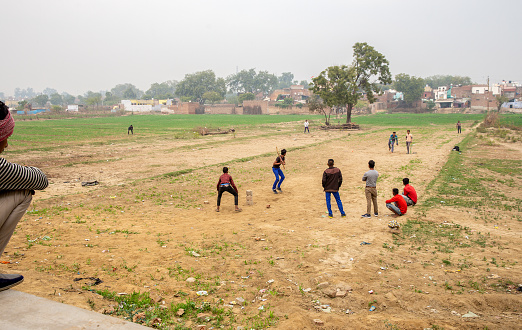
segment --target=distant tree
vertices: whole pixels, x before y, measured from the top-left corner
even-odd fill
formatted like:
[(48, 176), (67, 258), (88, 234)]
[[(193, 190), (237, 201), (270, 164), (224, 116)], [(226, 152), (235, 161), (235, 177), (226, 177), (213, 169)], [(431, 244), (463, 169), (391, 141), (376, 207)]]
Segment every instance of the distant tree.
[(305, 89), (308, 89), (309, 87), (309, 82), (307, 80), (303, 80), (299, 82), (299, 85), (303, 85)]
[(212, 104), (213, 104), (222, 100), (223, 100), (223, 98), (219, 93), (212, 91), (208, 91), (210, 92), (205, 92), (202, 97), (205, 101), (205, 103), (208, 102)]
[(235, 74), (228, 76), (226, 80), (228, 86), (231, 92), (236, 93), (252, 93), (256, 94), (260, 92), (267, 95), (277, 87), (278, 81), (276, 76), (265, 71), (260, 71), (256, 73), (255, 69), (250, 69), (248, 70), (243, 70)]
[(49, 100), (52, 105), (60, 105), (64, 102), (63, 101), (62, 95), (61, 95), (57, 93), (52, 93), (54, 94), (50, 95)]
[(245, 100), (255, 100), (255, 95), (252, 93), (246, 93), (238, 96), (238, 101), (241, 105)]
[(435, 109), (436, 104), (433, 100), (429, 100), (427, 103), (427, 110), (431, 112), (432, 111)]
[(393, 87), (398, 91), (403, 93), (404, 99), (408, 106), (412, 106), (414, 102), (421, 99), (424, 89), (425, 83), (424, 79), (418, 77), (412, 76), (402, 73), (396, 75), (395, 80), (393, 83)]
[(319, 96), (320, 95), (312, 94), (307, 100), (308, 107), (310, 112), (314, 113), (316, 112), (324, 115), (325, 117), (325, 125), (330, 125), (330, 118), (332, 110), (332, 108), (327, 106)]
[(389, 69), (389, 63), (384, 56), (366, 43), (357, 43), (353, 46), (354, 52), (354, 58), (351, 66), (332, 66), (323, 71), (319, 76), (312, 79), (312, 84), (310, 90), (319, 95), (326, 105), (330, 107), (339, 106), (346, 106), (347, 116), (347, 123), (351, 123), (351, 113), (358, 100), (363, 97), (363, 92), (370, 104), (376, 100), (374, 94), (380, 92), (379, 84), (391, 84), (391, 75)]
[(470, 77), (464, 76), (439, 75), (434, 75), (424, 79), (427, 85), (435, 89), (442, 86), (459, 85), (469, 85), (473, 84), (473, 83)]
[(65, 104), (74, 104), (76, 99), (76, 97), (65, 92), (61, 94), (64, 105)]
[(497, 111), (500, 113), (502, 105), (510, 100), (509, 99), (507, 96), (503, 95), (498, 95), (495, 97), (497, 106)]
[(151, 84), (150, 88), (146, 92), (144, 96), (143, 95), (144, 99), (152, 99), (150, 98), (159, 99), (169, 99), (174, 98), (176, 87), (178, 83), (175, 79), (161, 83), (155, 83)]
[(238, 96), (234, 94), (228, 94), (225, 96), (227, 103), (232, 104), (238, 105), (239, 104), (238, 100)]
[(290, 72), (283, 72), (278, 78), (278, 87), (279, 89), (288, 88), (293, 84), (294, 75)]
[(59, 105), (52, 105), (51, 110), (54, 113), (59, 113), (64, 109)]
[(78, 99), (78, 104), (85, 105), (85, 102), (86, 98), (82, 95), (76, 95), (78, 96), (74, 99)]
[(24, 110), (25, 107), (28, 103), (28, 101), (24, 100), (20, 101), (19, 101), (17, 106), (16, 109), (19, 110)]
[(129, 89), (133, 92), (134, 98), (140, 98), (144, 93), (135, 86), (134, 85), (129, 83), (124, 83), (126, 84), (119, 84), (112, 88), (110, 92), (116, 97), (121, 99), (125, 98), (124, 95), (127, 91), (130, 95)]
[(32, 98), (31, 103), (41, 107), (47, 106), (46, 105), (49, 100), (49, 99), (48, 95), (44, 94), (40, 94), (42, 95), (34, 96), (36, 97)]
[(128, 88), (123, 94), (123, 98), (126, 99), (136, 99), (137, 97), (136, 91), (131, 88)]
[(49, 97), (53, 94), (54, 94), (58, 93), (56, 89), (50, 88), (48, 87), (44, 89), (42, 93), (48, 95)]
[(210, 91), (217, 92), (222, 99), (226, 93), (226, 81), (222, 78), (216, 78), (215, 73), (211, 70), (207, 70), (205, 71), (198, 72), (191, 74), (186, 74), (184, 79), (178, 83), (176, 91), (177, 95), (186, 99), (203, 104), (204, 101), (203, 94)]
[(226, 82), (230, 90), (234, 93), (253, 93), (255, 88), (255, 82), (256, 72), (254, 68), (247, 70), (242, 70), (238, 72), (227, 77)]
[(88, 91), (85, 96), (85, 104), (88, 106), (92, 106), (93, 110), (96, 105), (96, 109), (98, 109), (98, 107), (102, 100), (102, 96), (101, 93), (95, 93), (91, 91)]
[(4, 92), (0, 92), (0, 100), (5, 100), (5, 96)]
[(15, 88), (15, 98), (20, 99), (30, 99), (36, 96), (37, 96), (33, 89), (29, 87), (26, 89)]

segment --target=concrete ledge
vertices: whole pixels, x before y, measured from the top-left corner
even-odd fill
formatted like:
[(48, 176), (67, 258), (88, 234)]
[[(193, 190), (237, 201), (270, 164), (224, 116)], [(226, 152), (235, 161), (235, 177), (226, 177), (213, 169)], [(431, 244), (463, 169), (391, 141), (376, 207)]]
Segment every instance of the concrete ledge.
[(119, 329), (142, 330), (150, 328), (120, 319), (106, 315), (49, 300), (29, 294), (13, 290), (7, 290), (0, 293), (0, 305), (4, 307), (0, 317), (0, 329), (6, 329), (29, 330), (37, 329), (48, 330), (66, 330), (109, 329), (114, 330)]

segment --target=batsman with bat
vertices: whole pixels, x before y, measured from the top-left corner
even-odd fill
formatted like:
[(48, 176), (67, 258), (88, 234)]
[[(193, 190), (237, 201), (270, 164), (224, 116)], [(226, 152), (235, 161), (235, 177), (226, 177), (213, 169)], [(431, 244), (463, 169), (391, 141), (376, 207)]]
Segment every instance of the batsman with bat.
[(275, 176), (275, 180), (273, 185), (272, 190), (274, 194), (278, 194), (278, 191), (282, 193), (281, 186), (281, 185), (285, 178), (283, 172), (280, 167), (282, 165), (284, 169), (285, 161), (286, 149), (282, 149), (280, 155), (278, 149), (276, 148), (277, 153), (278, 155), (276, 159), (273, 164), (272, 169)]

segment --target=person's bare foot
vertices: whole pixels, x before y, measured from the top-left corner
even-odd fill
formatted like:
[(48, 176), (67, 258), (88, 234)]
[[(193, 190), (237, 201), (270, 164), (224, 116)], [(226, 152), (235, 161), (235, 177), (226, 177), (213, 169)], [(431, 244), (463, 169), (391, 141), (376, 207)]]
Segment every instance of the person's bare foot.
[(220, 212), (219, 208), (218, 208), (214, 211), (219, 212)]

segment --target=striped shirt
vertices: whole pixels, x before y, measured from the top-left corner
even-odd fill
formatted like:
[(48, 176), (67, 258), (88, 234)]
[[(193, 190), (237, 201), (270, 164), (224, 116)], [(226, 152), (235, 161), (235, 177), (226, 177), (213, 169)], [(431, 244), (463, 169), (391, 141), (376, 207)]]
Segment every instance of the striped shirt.
[(0, 191), (7, 190), (40, 190), (45, 189), (48, 185), (48, 181), (46, 175), (39, 169), (35, 167), (22, 166), (17, 164), (7, 162), (4, 158), (0, 158)]

